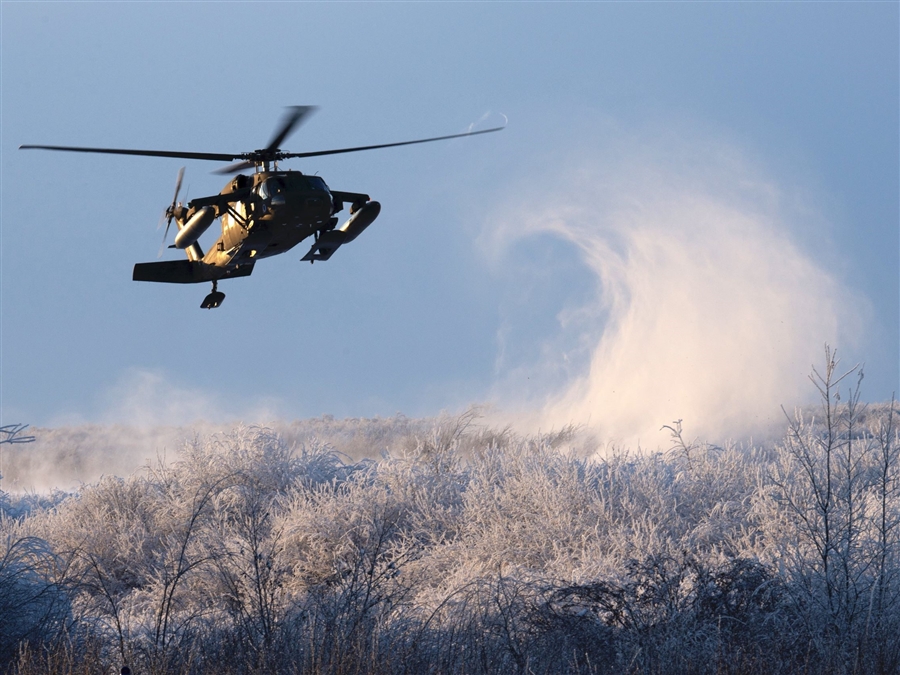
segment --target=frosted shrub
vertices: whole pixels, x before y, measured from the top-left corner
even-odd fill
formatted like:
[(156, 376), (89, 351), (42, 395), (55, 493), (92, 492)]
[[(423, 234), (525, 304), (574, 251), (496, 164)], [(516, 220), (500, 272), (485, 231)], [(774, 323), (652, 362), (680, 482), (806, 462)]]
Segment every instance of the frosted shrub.
[(624, 582), (596, 582), (552, 588), (532, 614), (532, 622), (546, 630), (562, 651), (567, 651), (575, 664), (609, 667), (609, 672), (755, 672), (761, 663), (767, 664), (763, 672), (791, 672), (798, 657), (784, 641), (781, 629), (790, 627), (790, 614), (785, 612), (785, 587), (762, 564), (736, 558), (717, 565), (707, 565), (686, 552), (677, 557), (657, 556), (627, 562)]
[(298, 428), (303, 443), (291, 446), (271, 430), (250, 427), (192, 440), (170, 465), (162, 462), (126, 479), (107, 477), (62, 500), (35, 501), (3, 524), (7, 555), (0, 569), (0, 626), (9, 672), (108, 672), (126, 662), (140, 673), (564, 673), (898, 673), (900, 660), (900, 446), (895, 405), (863, 407), (856, 389), (842, 401), (832, 364), (817, 381), (824, 398), (821, 414), (801, 410), (778, 445), (727, 444), (722, 447), (687, 440), (680, 422), (671, 423), (672, 448), (651, 454), (616, 451), (589, 460), (570, 449), (576, 430), (534, 438), (478, 427), (476, 410), (426, 423), (397, 418), (376, 424), (371, 435), (381, 459), (350, 462), (311, 434), (316, 429), (360, 441), (370, 436), (362, 421), (315, 420)]
[(596, 536), (598, 518), (602, 505), (598, 491), (596, 467), (584, 461), (564, 456), (544, 445), (517, 442), (503, 450), (496, 448), (484, 450), (471, 462), (469, 486), (465, 493), (464, 533), (456, 544), (467, 552), (470, 569), (491, 574), (500, 565), (525, 568), (541, 575), (551, 568), (560, 574), (570, 574), (582, 561), (586, 545), (589, 549)]
[(30, 643), (38, 645), (55, 640), (63, 631), (70, 614), (70, 601), (64, 585), (65, 573), (65, 563), (56, 556), (46, 541), (23, 533), (18, 525), (4, 519), (0, 528), (0, 664), (11, 662), (19, 649), (24, 645)]

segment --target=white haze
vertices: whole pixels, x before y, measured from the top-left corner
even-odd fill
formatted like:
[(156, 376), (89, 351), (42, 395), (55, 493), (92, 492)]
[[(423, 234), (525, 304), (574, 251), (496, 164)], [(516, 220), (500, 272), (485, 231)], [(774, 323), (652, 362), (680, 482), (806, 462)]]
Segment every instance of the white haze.
[(227, 400), (208, 389), (174, 381), (171, 376), (157, 370), (130, 368), (123, 373), (104, 394), (100, 403), (103, 410), (101, 417), (104, 422), (124, 424), (144, 428), (153, 428), (164, 425), (201, 426), (240, 421), (259, 423), (277, 418), (279, 402), (273, 400), (259, 400), (249, 404), (242, 400)]
[[(826, 342), (842, 350), (855, 347), (866, 305), (798, 243), (798, 233), (817, 232), (820, 258), (829, 224), (799, 198), (761, 176), (737, 150), (721, 143), (655, 139), (651, 146), (634, 141), (613, 143), (530, 175), (491, 218), (480, 240), (498, 268), (534, 274), (519, 257), (529, 239), (555, 237), (574, 246), (595, 284), (595, 292), (577, 308), (567, 307), (558, 313), (559, 334), (544, 345), (542, 360), (511, 369), (495, 394), (517, 423), (545, 429), (574, 423), (595, 430), (601, 440), (632, 446), (655, 447), (667, 441), (661, 426), (683, 418), (686, 432), (712, 440), (763, 433), (784, 421), (780, 406), (793, 407), (815, 393), (807, 378), (812, 365), (824, 363), (823, 346)], [(568, 379), (561, 387), (548, 373), (568, 372)]]
[(160, 459), (175, 460), (187, 441), (230, 430), (241, 424), (277, 426), (274, 421), (281, 417), (278, 401), (261, 399), (248, 404), (244, 401), (231, 401), (209, 389), (181, 382), (169, 374), (156, 370), (133, 367), (125, 370), (95, 398), (78, 402), (83, 406), (80, 411), (57, 414), (46, 426), (31, 427), (28, 432), (36, 437), (34, 444), (6, 446), (0, 456), (0, 488), (9, 492), (35, 491), (44, 492), (54, 488), (73, 489), (84, 483), (94, 482), (104, 475), (128, 476), (143, 466), (155, 464)]

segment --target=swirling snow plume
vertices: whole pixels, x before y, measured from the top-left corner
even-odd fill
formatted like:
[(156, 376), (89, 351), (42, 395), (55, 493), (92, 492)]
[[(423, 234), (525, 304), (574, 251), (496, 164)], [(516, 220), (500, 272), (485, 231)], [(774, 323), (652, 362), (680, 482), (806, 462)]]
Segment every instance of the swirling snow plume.
[[(529, 401), (509, 393), (523, 390), (525, 367), (501, 386), (501, 407), (518, 407), (517, 421), (536, 420), (543, 429), (572, 424), (588, 426), (610, 442), (654, 448), (667, 442), (661, 426), (683, 418), (688, 433), (712, 440), (758, 433), (784, 421), (782, 411), (808, 399), (810, 366), (821, 361), (824, 342), (839, 346), (854, 343), (866, 306), (798, 244), (798, 231), (808, 232), (818, 216), (760, 176), (731, 148), (710, 144), (674, 143), (662, 150), (619, 146), (608, 160), (581, 159), (529, 183), (543, 188), (512, 199), (493, 218), (480, 239), (498, 264), (508, 264), (525, 239), (552, 236), (573, 246), (595, 285), (594, 293), (575, 310), (569, 308), (558, 314), (560, 338), (543, 351), (546, 359), (579, 364), (562, 385), (553, 386), (539, 376), (528, 378)], [(546, 363), (529, 365), (532, 375), (551, 370)]]

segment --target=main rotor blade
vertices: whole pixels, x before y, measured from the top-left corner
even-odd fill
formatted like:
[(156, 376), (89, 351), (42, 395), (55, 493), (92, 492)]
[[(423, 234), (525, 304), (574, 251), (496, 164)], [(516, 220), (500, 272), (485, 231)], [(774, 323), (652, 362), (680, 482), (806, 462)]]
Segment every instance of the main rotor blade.
[(281, 144), (303, 120), (316, 110), (318, 106), (293, 106), (290, 107), (282, 122), (282, 126), (272, 139), (266, 149), (270, 151), (278, 149)]
[(494, 132), (503, 130), (506, 127), (499, 127), (489, 129), (458, 134), (408, 141), (384, 144), (329, 150), (299, 153), (278, 153), (280, 159), (313, 157), (354, 152), (376, 149), (409, 145), (451, 139)]
[(297, 153), (287, 153), (279, 151), (278, 146), (306, 116), (315, 110), (316, 106), (294, 106), (290, 110), (281, 127), (267, 148), (251, 152), (231, 154), (147, 150), (66, 146), (34, 145), (21, 145), (18, 149), (38, 149), (74, 152), (146, 156), (230, 162), (242, 160), (237, 164), (220, 169), (215, 173), (228, 174), (256, 166), (262, 162), (275, 161), (292, 158), (306, 158), (417, 144), (484, 134), (503, 130), (506, 126), (476, 131), (401, 142), (318, 151)]
[(237, 163), (231, 164), (223, 168), (212, 171), (211, 173), (219, 175), (226, 175), (240, 172), (246, 169), (252, 169), (257, 165), (253, 162), (249, 161), (242, 161)]
[(128, 155), (149, 156), (217, 161), (233, 161), (242, 157), (241, 154), (205, 153), (148, 150), (76, 147), (68, 146), (25, 145), (21, 145), (18, 149), (40, 149), (58, 151)]

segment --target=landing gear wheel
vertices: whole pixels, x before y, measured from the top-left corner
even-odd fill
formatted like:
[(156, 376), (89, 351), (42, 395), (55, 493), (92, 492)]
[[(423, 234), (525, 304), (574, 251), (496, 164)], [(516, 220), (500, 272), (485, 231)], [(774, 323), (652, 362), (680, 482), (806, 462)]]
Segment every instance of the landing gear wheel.
[(206, 296), (200, 307), (204, 309), (211, 309), (219, 307), (224, 300), (225, 294), (217, 290), (217, 281), (212, 281), (212, 292)]

